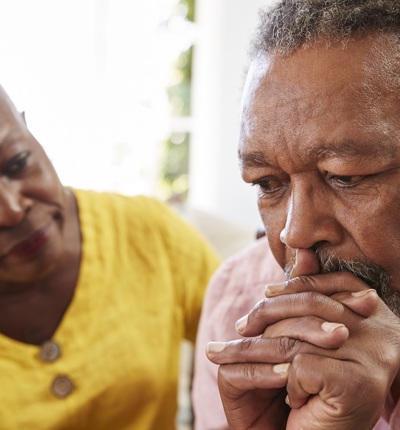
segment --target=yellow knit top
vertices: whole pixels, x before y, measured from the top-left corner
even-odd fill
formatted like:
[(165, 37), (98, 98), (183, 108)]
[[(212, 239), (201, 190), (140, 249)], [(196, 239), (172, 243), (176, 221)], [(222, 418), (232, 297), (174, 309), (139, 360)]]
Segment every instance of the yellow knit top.
[(146, 197), (129, 197), (113, 194), (74, 190), (78, 203), (83, 245), (81, 268), (74, 297), (52, 339), (42, 347), (21, 343), (0, 334), (0, 430), (82, 430), (87, 429), (100, 430), (145, 429), (166, 430), (175, 428), (175, 418), (177, 403), (177, 385), (181, 339), (186, 338), (194, 341), (204, 292), (208, 281), (219, 262), (215, 254), (196, 231), (160, 201)]

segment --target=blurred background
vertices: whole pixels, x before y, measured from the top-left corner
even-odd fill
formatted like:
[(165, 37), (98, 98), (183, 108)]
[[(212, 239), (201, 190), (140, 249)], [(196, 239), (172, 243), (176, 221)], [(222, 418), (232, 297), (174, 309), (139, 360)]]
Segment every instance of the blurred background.
[[(255, 239), (255, 233), (261, 224), (257, 211), (255, 189), (241, 181), (237, 161), (240, 98), (246, 71), (248, 42), (256, 24), (258, 9), (273, 0), (0, 0), (0, 82), (25, 116), (29, 127), (50, 156), (64, 184), (82, 188), (116, 191), (127, 194), (150, 194), (170, 202), (209, 238), (224, 259)], [(181, 396), (180, 424), (190, 426), (190, 406), (187, 401), (190, 382), (190, 360), (184, 360)]]
[[(25, 111), (29, 127), (48, 152), (65, 185), (102, 190), (114, 190), (129, 194), (141, 193), (155, 195), (184, 209), (188, 216), (204, 230), (210, 229), (209, 220), (219, 227), (205, 233), (220, 243), (221, 225), (231, 241), (231, 245), (219, 246), (222, 256), (232, 253), (253, 238), (252, 234), (260, 224), (255, 201), (255, 190), (241, 181), (236, 156), (239, 105), (246, 66), (248, 41), (256, 23), (258, 7), (268, 4), (267, 0), (0, 0), (0, 81), (21, 111)], [(236, 240), (230, 232), (232, 227)]]

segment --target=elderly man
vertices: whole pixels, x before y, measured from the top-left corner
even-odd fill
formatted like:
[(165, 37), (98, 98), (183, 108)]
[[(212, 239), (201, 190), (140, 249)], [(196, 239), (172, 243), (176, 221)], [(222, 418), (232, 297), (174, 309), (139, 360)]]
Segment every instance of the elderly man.
[(400, 428), (400, 412), (396, 407), (400, 394), (400, 95), (400, 5), (398, 0), (283, 0), (263, 14), (253, 46), (249, 71), (243, 97), (239, 154), (243, 179), (259, 188), (259, 208), (274, 257), (287, 274), (288, 281), (266, 287), (266, 298), (235, 324), (239, 333), (250, 338), (231, 342), (213, 342), (208, 345), (208, 358), (219, 365), (219, 388), (230, 428), (259, 430), (302, 429), (340, 430)]

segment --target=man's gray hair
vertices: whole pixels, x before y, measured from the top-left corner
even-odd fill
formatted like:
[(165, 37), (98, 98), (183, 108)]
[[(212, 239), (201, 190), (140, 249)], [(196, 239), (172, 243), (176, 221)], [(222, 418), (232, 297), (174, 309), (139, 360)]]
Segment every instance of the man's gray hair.
[(250, 48), (250, 55), (252, 59), (259, 53), (273, 51), (280, 54), (289, 54), (298, 48), (306, 46), (316, 40), (323, 39), (329, 42), (345, 41), (351, 36), (368, 34), (378, 32), (398, 36), (400, 32), (400, 0), (281, 0), (271, 8), (260, 11), (260, 19), (258, 28)]

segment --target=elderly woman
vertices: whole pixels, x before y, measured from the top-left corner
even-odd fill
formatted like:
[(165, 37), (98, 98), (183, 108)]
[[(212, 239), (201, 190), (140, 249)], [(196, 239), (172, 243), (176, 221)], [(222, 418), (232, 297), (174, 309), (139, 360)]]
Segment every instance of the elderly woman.
[(2, 88), (0, 94), (0, 424), (1, 430), (30, 429), (175, 429), (175, 422), (180, 343), (183, 338), (194, 340), (205, 287), (218, 262), (218, 258), (197, 232), (165, 205), (155, 199), (69, 189), (63, 186), (43, 149), (28, 130), (24, 121)]

